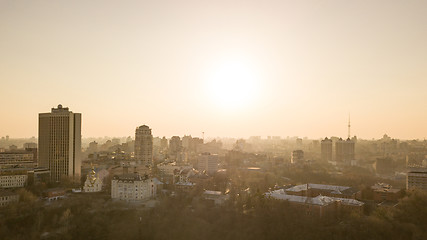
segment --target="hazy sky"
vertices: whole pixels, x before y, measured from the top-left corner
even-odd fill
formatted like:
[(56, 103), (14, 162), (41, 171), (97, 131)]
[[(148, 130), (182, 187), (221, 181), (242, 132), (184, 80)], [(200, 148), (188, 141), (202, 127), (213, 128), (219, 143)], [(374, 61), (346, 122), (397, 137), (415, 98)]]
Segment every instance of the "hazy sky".
[(385, 133), (395, 138), (414, 139), (427, 137), (427, 1), (341, 1), (284, 1), (231, 1), (174, 0), (138, 1), (34, 1), (0, 0), (0, 136), (23, 137), (37, 136), (38, 112), (47, 112), (59, 103), (83, 115), (82, 136), (133, 136), (136, 126), (147, 124), (152, 128), (154, 136), (191, 135), (221, 136), (244, 137), (255, 135), (305, 136), (317, 138), (328, 136), (347, 136), (347, 114), (351, 113), (352, 133), (362, 138), (379, 138)]

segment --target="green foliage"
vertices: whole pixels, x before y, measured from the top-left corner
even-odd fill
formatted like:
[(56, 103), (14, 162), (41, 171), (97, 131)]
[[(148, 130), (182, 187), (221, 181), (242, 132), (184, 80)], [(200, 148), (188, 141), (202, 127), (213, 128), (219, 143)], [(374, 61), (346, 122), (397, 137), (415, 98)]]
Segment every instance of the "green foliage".
[(174, 197), (167, 197), (160, 199), (156, 207), (149, 209), (118, 202), (113, 202), (95, 194), (91, 197), (76, 197), (60, 201), (56, 204), (46, 206), (34, 204), (33, 208), (28, 207), (29, 202), (25, 201), (16, 206), (14, 211), (0, 212), (0, 239), (40, 239), (42, 235), (47, 239), (184, 239), (289, 239), (408, 239), (427, 239), (427, 194), (423, 192), (411, 192), (394, 208), (378, 208), (368, 216), (353, 214), (349, 214), (338, 217), (328, 216), (320, 218), (307, 215), (287, 202), (266, 198), (261, 191), (245, 194), (234, 197), (223, 206), (215, 206), (184, 194), (178, 194)]

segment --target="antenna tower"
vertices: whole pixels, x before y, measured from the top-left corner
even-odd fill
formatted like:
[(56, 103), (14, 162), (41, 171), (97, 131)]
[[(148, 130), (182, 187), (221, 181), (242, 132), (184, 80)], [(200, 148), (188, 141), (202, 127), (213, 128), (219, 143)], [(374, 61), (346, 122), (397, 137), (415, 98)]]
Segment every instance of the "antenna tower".
[(348, 126), (348, 137), (349, 139), (351, 135), (350, 132), (351, 125), (350, 122), (350, 115), (349, 113)]

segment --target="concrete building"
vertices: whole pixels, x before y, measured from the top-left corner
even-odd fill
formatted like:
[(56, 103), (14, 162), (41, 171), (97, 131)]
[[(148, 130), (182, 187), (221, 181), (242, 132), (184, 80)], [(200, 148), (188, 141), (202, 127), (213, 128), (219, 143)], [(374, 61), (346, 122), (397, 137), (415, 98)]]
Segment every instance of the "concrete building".
[(180, 151), (181, 153), (182, 147), (182, 142), (179, 136), (174, 136), (170, 139), (169, 144), (169, 154), (174, 155), (176, 156)]
[(335, 144), (336, 157), (335, 161), (342, 164), (349, 165), (353, 165), (355, 160), (355, 142), (349, 138), (346, 140), (344, 140), (340, 138)]
[(301, 150), (294, 150), (293, 152), (292, 150), (291, 159), (291, 163), (304, 163), (305, 161), (304, 156), (304, 152)]
[(3, 207), (15, 202), (18, 202), (19, 200), (19, 195), (13, 192), (9, 191), (0, 190), (0, 207)]
[(28, 183), (28, 171), (21, 169), (9, 169), (5, 170), (0, 170), (0, 188), (16, 188), (25, 187)]
[(136, 128), (135, 135), (135, 145), (134, 143), (135, 149), (134, 147), (135, 155), (135, 159), (138, 163), (143, 165), (150, 166), (152, 165), (153, 155), (153, 138), (151, 130), (148, 126), (144, 125), (141, 126)]
[(43, 196), (45, 200), (50, 201), (54, 201), (65, 198), (66, 196), (66, 190), (61, 188), (51, 188), (49, 189), (48, 189), (43, 192)]
[(292, 195), (288, 195), (285, 189), (280, 189), (271, 192), (267, 192), (265, 195), (270, 198), (287, 201), (293, 206), (300, 209), (306, 214), (320, 217), (334, 215), (345, 211), (348, 212), (354, 212), (362, 215), (364, 203), (354, 199), (334, 197), (319, 195), (315, 197)]
[(90, 154), (98, 152), (98, 143), (95, 141), (91, 142), (90, 142), (86, 152), (88, 154)]
[(301, 196), (314, 197), (319, 195), (333, 197), (344, 198), (348, 198), (355, 199), (360, 192), (359, 190), (351, 187), (345, 186), (328, 185), (320, 184), (315, 184), (310, 183), (306, 184), (303, 184), (292, 187), (285, 190), (286, 194), (291, 195)]
[(168, 148), (168, 141), (164, 135), (160, 142), (160, 150), (162, 151), (166, 151)]
[(71, 177), (76, 180), (80, 179), (81, 169), (81, 114), (71, 112), (68, 108), (64, 108), (61, 104), (56, 108), (52, 108), (50, 113), (39, 113), (39, 134), (38, 143), (39, 149), (38, 154), (39, 166), (50, 169), (51, 173), (51, 181), (60, 181), (62, 177)]
[(419, 166), (421, 167), (409, 167), (407, 174), (406, 185), (408, 190), (411, 189), (416, 189), (427, 190), (427, 167), (423, 167)]
[(37, 149), (33, 150), (34, 149), (29, 149), (27, 150), (16, 150), (12, 151), (0, 152), (0, 169), (9, 168), (14, 168), (18, 167), (23, 168), (27, 168), (36, 167), (37, 165), (36, 158), (37, 160)]
[(206, 171), (206, 173), (211, 174), (212, 174), (218, 171), (218, 168), (219, 158), (217, 154), (204, 153), (198, 156), (198, 167), (197, 169), (202, 172), (202, 171)]
[(376, 202), (382, 202), (386, 201), (391, 202), (397, 202), (401, 196), (401, 190), (399, 189), (394, 188), (389, 184), (381, 183), (377, 183), (371, 187), (373, 199)]
[(86, 192), (100, 192), (102, 189), (103, 183), (101, 178), (96, 173), (93, 167), (90, 173), (88, 174), (85, 182), (83, 187), (83, 191)]
[(37, 148), (37, 143), (30, 142), (28, 143), (24, 143), (23, 146), (24, 149), (32, 149)]
[(333, 144), (331, 139), (325, 138), (325, 139), (321, 141), (321, 161), (324, 162), (332, 162), (333, 150)]
[(214, 203), (214, 205), (221, 205), (225, 203), (229, 198), (229, 195), (222, 194), (222, 192), (218, 191), (205, 190), (202, 195), (205, 200), (210, 201)]
[(157, 187), (153, 178), (148, 178), (148, 176), (142, 176), (136, 173), (131, 174), (124, 174), (120, 176), (114, 176), (111, 185), (111, 196), (113, 200), (119, 200), (131, 202), (136, 202), (146, 200), (155, 197), (157, 191)]

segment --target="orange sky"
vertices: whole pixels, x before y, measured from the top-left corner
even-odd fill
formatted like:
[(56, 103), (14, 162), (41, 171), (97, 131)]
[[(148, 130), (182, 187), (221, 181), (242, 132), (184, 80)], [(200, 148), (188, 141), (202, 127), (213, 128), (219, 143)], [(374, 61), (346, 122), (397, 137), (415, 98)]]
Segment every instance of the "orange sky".
[(63, 1), (0, 1), (0, 136), (23, 137), (37, 136), (38, 112), (47, 112), (59, 103), (83, 114), (83, 137), (96, 136), (133, 136), (135, 127), (144, 124), (150, 125), (155, 136), (185, 135), (201, 136), (203, 130), (208, 137), (222, 136), (247, 137), (252, 135), (305, 136), (316, 138), (331, 136), (346, 136), (348, 112), (352, 119), (352, 133), (362, 138), (379, 138), (385, 133), (392, 137), (405, 139), (424, 138), (427, 134), (427, 1), (283, 1), (200, 1), (172, 1)]

